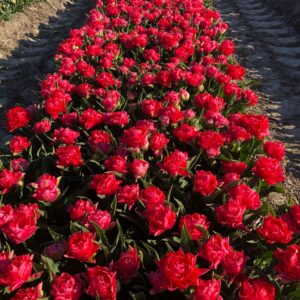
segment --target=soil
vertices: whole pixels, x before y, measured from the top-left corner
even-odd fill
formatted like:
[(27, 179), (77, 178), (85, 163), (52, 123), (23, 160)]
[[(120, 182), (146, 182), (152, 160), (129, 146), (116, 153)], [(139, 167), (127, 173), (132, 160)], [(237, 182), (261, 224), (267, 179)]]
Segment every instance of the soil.
[(271, 122), (272, 128), (271, 132), (274, 139), (282, 140), (285, 144), (287, 157), (285, 162), (286, 172), (286, 196), (280, 196), (275, 194), (271, 195), (273, 202), (279, 203), (291, 198), (295, 201), (300, 201), (300, 35), (295, 29), (289, 25), (285, 16), (279, 14), (264, 3), (264, 0), (233, 0), (227, 1), (219, 0), (215, 0), (215, 6), (220, 12), (224, 20), (229, 24), (230, 36), (234, 40), (237, 47), (238, 60), (247, 68), (248, 76), (260, 83), (255, 88), (258, 92), (260, 96), (260, 104), (255, 108), (255, 112), (267, 115)]
[(300, 31), (300, 2), (296, 0), (264, 0), (264, 2), (272, 8), (278, 11), (278, 12), (286, 17), (287, 22), (293, 26), (296, 30)]

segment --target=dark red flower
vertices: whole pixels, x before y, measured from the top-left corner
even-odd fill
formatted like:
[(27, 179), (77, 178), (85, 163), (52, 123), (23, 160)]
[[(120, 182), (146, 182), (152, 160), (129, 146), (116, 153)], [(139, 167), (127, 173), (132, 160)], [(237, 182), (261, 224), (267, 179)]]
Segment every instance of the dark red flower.
[(44, 119), (44, 120), (39, 121), (35, 123), (33, 129), (35, 133), (39, 134), (43, 134), (48, 132), (49, 130), (50, 132), (51, 127), (51, 123), (48, 119)]
[(158, 236), (165, 232), (173, 227), (176, 221), (176, 216), (175, 212), (171, 209), (169, 205), (165, 205), (159, 204), (161, 205), (151, 206), (147, 206), (146, 211), (145, 209), (144, 215), (147, 220), (149, 223), (149, 234), (156, 236)]
[(144, 113), (148, 116), (152, 117), (156, 117), (158, 116), (160, 111), (162, 108), (162, 103), (158, 101), (151, 99), (147, 100), (144, 100), (142, 103), (142, 108)]
[(94, 175), (91, 183), (90, 184), (90, 188), (95, 190), (98, 195), (112, 195), (116, 193), (117, 192), (122, 181), (121, 180), (117, 180), (114, 174), (110, 173), (103, 173), (105, 174), (100, 174)]
[(188, 154), (184, 152), (182, 152), (176, 149), (176, 150), (169, 155), (164, 157), (163, 160), (161, 167), (164, 170), (171, 176), (175, 176), (179, 175), (184, 176), (188, 176), (190, 175), (188, 171), (187, 170), (188, 165), (187, 162), (188, 158)]
[(12, 132), (19, 128), (26, 127), (29, 123), (31, 121), (31, 117), (29, 112), (24, 108), (19, 106), (16, 106), (8, 111), (6, 115), (7, 122), (6, 125), (9, 132)]
[(75, 167), (80, 166), (84, 163), (83, 162), (81, 155), (80, 147), (78, 146), (60, 146), (60, 147), (56, 149), (56, 154), (58, 158), (57, 163), (58, 166), (63, 167), (71, 166)]
[(74, 205), (69, 206), (68, 211), (70, 215), (71, 220), (79, 220), (85, 217), (91, 213), (92, 213), (97, 209), (97, 205), (94, 205), (90, 200), (86, 199), (78, 199), (75, 203)]
[(264, 180), (270, 185), (274, 185), (274, 184), (283, 182), (284, 180), (284, 176), (282, 168), (278, 161), (278, 160), (272, 158), (264, 157), (260, 157), (255, 163), (254, 167), (252, 168), (252, 172), (259, 177)]
[(157, 132), (150, 137), (149, 142), (149, 147), (153, 152), (154, 150), (155, 155), (159, 155), (160, 154), (162, 149), (165, 148), (169, 141), (165, 134)]
[(36, 286), (35, 287), (19, 289), (15, 295), (10, 299), (12, 300), (34, 300), (42, 298), (43, 294), (42, 287), (42, 283), (41, 283)]
[(32, 278), (33, 262), (32, 264), (33, 256), (28, 254), (24, 255), (16, 256), (11, 252), (10, 253), (6, 252), (0, 252), (0, 285), (4, 286), (8, 288), (10, 292), (15, 290), (19, 288), (26, 282)]
[(241, 286), (239, 293), (239, 300), (251, 300), (258, 299), (271, 300), (275, 300), (275, 287), (267, 281), (263, 279), (247, 279), (242, 281)]
[(8, 204), (1, 207), (0, 208), (0, 228), (1, 228), (11, 220), (14, 218), (14, 210), (10, 204)]
[[(150, 281), (152, 285), (152, 291), (155, 293), (160, 292), (166, 290), (173, 291), (178, 289), (180, 290), (184, 290), (192, 286), (196, 286), (198, 281), (199, 277), (207, 271), (199, 269), (196, 265), (196, 261), (197, 257), (191, 253), (184, 253), (182, 249), (180, 249), (176, 252), (169, 252), (157, 262), (158, 270), (154, 273), (150, 273)], [(155, 280), (158, 275), (161, 280)]]
[(127, 125), (129, 121), (129, 116), (127, 112), (123, 111), (115, 111), (117, 112), (112, 112), (104, 114), (103, 117), (103, 122), (108, 125), (113, 126), (118, 126), (123, 127)]
[(266, 217), (265, 218), (261, 227), (257, 229), (257, 231), (264, 239), (268, 244), (280, 243), (284, 244), (288, 244), (292, 239), (294, 232), (289, 230), (288, 225), (281, 219), (270, 215)]
[(192, 126), (188, 124), (184, 123), (182, 124), (174, 130), (173, 134), (182, 142), (190, 142), (197, 138), (198, 133), (198, 129), (193, 126)]
[(107, 72), (101, 72), (103, 73), (99, 73), (96, 78), (97, 83), (103, 88), (111, 87), (114, 86), (115, 82), (115, 80), (112, 74)]
[(90, 129), (102, 123), (103, 119), (103, 115), (99, 112), (91, 108), (89, 108), (83, 112), (80, 116), (79, 119), (79, 123), (83, 125), (85, 129)]
[(231, 228), (238, 228), (243, 227), (243, 216), (246, 209), (246, 207), (242, 204), (232, 199), (228, 199), (230, 200), (225, 204), (221, 205), (217, 207), (216, 208), (217, 221), (221, 224), (227, 226)]
[(39, 201), (50, 202), (56, 201), (59, 195), (60, 191), (58, 187), (58, 180), (56, 177), (49, 174), (45, 173), (38, 178), (36, 182), (31, 184), (35, 189), (35, 192), (32, 197)]
[(59, 116), (67, 111), (67, 105), (71, 100), (71, 96), (63, 91), (61, 90), (57, 90), (50, 95), (46, 100), (44, 106), (47, 113), (49, 115), (54, 119), (57, 119)]
[(221, 52), (227, 56), (228, 56), (234, 53), (235, 49), (233, 42), (230, 40), (224, 40), (220, 46), (219, 49)]
[(245, 69), (242, 66), (238, 65), (232, 65), (228, 64), (227, 67), (227, 71), (226, 69), (227, 74), (231, 76), (234, 80), (240, 80), (244, 77), (245, 73)]
[(203, 280), (199, 278), (193, 294), (193, 300), (220, 300), (224, 299), (220, 296), (221, 290), (221, 280), (214, 279), (208, 280)]
[(243, 173), (247, 168), (247, 164), (244, 162), (225, 161), (224, 161), (223, 160), (222, 165), (224, 173), (236, 173), (240, 175), (244, 174)]
[(247, 209), (256, 210), (261, 207), (262, 203), (260, 200), (260, 197), (258, 193), (245, 184), (240, 184), (235, 187), (231, 189), (230, 189), (229, 193), (233, 200), (246, 207)]
[(92, 268), (88, 268), (87, 271), (88, 287), (86, 291), (88, 295), (95, 298), (98, 297), (102, 300), (116, 300), (116, 274), (115, 272), (111, 272), (107, 267), (97, 266)]
[(296, 244), (294, 244), (289, 246), (284, 250), (279, 248), (274, 252), (274, 256), (278, 259), (278, 263), (275, 268), (279, 273), (281, 278), (288, 281), (299, 281), (300, 279), (300, 246)]
[(83, 233), (76, 232), (69, 238), (68, 243), (68, 247), (67, 252), (65, 256), (69, 258), (72, 258), (78, 260), (82, 262), (94, 262), (94, 257), (97, 251), (100, 247), (99, 246), (94, 240), (94, 239), (93, 235), (89, 232), (81, 232)]
[(113, 270), (117, 272), (117, 277), (121, 279), (121, 281), (125, 282), (129, 279), (131, 279), (135, 277), (138, 270), (140, 266), (140, 260), (137, 253), (137, 249), (135, 248), (129, 247), (129, 249), (125, 252), (121, 253), (120, 257), (117, 261), (113, 263)]
[(29, 164), (29, 163), (26, 159), (22, 158), (16, 158), (18, 159), (13, 159), (10, 161), (10, 165), (13, 172), (19, 172), (24, 171), (28, 168)]
[(135, 177), (137, 179), (146, 176), (149, 167), (149, 163), (147, 161), (140, 159), (135, 159), (130, 165), (130, 169), (132, 173)]
[(80, 135), (81, 134), (77, 131), (67, 128), (60, 127), (60, 128), (54, 130), (53, 135), (52, 133), (51, 137), (53, 140), (53, 142), (60, 143), (68, 145), (70, 145), (74, 144), (76, 140)]
[(81, 223), (82, 224), (90, 230), (90, 231), (95, 232), (95, 228), (94, 223), (104, 231), (105, 231), (109, 228), (111, 224), (112, 218), (109, 212), (105, 210), (96, 209), (95, 211), (88, 214), (87, 217), (82, 220)]
[(131, 209), (134, 204), (135, 204), (139, 197), (139, 185), (137, 184), (133, 184), (129, 185), (125, 185), (120, 188), (117, 195), (117, 199), (119, 203), (127, 204), (129, 209)]
[(120, 138), (120, 142), (121, 142), (128, 148), (137, 151), (142, 150), (146, 150), (148, 147), (148, 130), (143, 128), (137, 127), (131, 127), (131, 128), (124, 130), (122, 137)]
[(81, 295), (83, 291), (83, 284), (79, 276), (77, 275), (74, 276), (64, 272), (57, 276), (56, 276), (51, 286), (51, 293), (52, 297), (56, 300), (79, 300)]
[(6, 223), (2, 229), (10, 241), (11, 240), (14, 244), (20, 244), (32, 237), (35, 233), (37, 229), (37, 221), (40, 216), (38, 206), (37, 204), (21, 204), (19, 207), (14, 209), (13, 214), (13, 218)]
[(216, 177), (210, 172), (209, 171), (199, 170), (200, 171), (196, 171), (194, 179), (194, 191), (198, 193), (202, 196), (208, 196), (212, 194), (215, 191), (218, 184)]
[(187, 214), (180, 218), (179, 227), (181, 231), (184, 225), (185, 225), (192, 239), (197, 241), (203, 237), (203, 232), (201, 229), (202, 227), (205, 231), (209, 229), (210, 222), (207, 221), (207, 217), (198, 213), (195, 213), (191, 214)]
[(264, 143), (264, 152), (270, 157), (276, 159), (280, 161), (283, 160), (283, 159), (285, 155), (285, 148), (283, 143), (278, 141), (268, 141)]
[(237, 251), (233, 249), (230, 249), (228, 254), (224, 257), (221, 264), (223, 269), (227, 275), (231, 276), (235, 276), (242, 272), (245, 268), (247, 259), (247, 257), (243, 251)]
[(108, 171), (114, 171), (116, 172), (125, 174), (127, 171), (127, 162), (125, 158), (119, 155), (114, 155), (116, 156), (111, 156), (107, 159), (106, 159), (104, 163), (105, 167)]
[(257, 104), (258, 100), (258, 95), (253, 91), (249, 89), (247, 89), (243, 91), (243, 96), (250, 106), (253, 106)]
[(5, 194), (10, 191), (13, 187), (19, 183), (23, 177), (24, 175), (24, 173), (20, 172), (14, 172), (7, 169), (3, 169), (1, 173), (0, 171), (0, 192), (1, 194)]
[(10, 140), (10, 144), (9, 145), (11, 153), (14, 155), (20, 154), (25, 150), (31, 145), (31, 143), (27, 137), (19, 136), (15, 136)]
[(90, 145), (95, 152), (109, 153), (110, 152), (112, 147), (111, 146), (112, 139), (111, 135), (107, 132), (103, 130), (96, 130), (92, 131), (90, 136), (88, 140)]
[(300, 204), (296, 205), (293, 205), (290, 209), (290, 214), (293, 220), (300, 229)]
[(229, 252), (231, 248), (229, 244), (229, 238), (223, 238), (219, 235), (213, 235), (206, 243), (202, 245), (199, 251), (198, 255), (203, 258), (209, 261), (211, 266), (209, 267), (212, 269), (216, 269), (223, 259)]
[(212, 131), (208, 131), (200, 132), (198, 136), (198, 143), (201, 149), (205, 150), (208, 156), (213, 157), (214, 157), (220, 154), (220, 149), (224, 143), (225, 142), (225, 138), (220, 134), (218, 132)]
[(150, 186), (140, 192), (140, 198), (145, 205), (148, 206), (152, 207), (160, 204), (164, 204), (166, 197), (163, 191), (157, 187), (155, 186)]

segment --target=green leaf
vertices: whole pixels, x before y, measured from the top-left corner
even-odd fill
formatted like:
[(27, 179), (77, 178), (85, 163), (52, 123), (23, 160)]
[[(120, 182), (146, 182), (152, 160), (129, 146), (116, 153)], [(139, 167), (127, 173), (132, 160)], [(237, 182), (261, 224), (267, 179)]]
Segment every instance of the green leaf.
[(112, 216), (115, 216), (116, 211), (117, 207), (117, 202), (118, 204), (117, 199), (116, 195), (115, 195), (113, 200), (111, 204), (111, 212)]
[(85, 227), (81, 225), (77, 222), (70, 222), (70, 230), (72, 234), (79, 231), (79, 230), (84, 232), (88, 232), (89, 230)]
[(177, 203), (178, 207), (179, 208), (177, 213), (180, 213), (181, 211), (182, 214), (186, 214), (186, 210), (184, 204), (179, 199), (175, 198), (172, 199)]
[(47, 271), (48, 271), (50, 282), (52, 282), (54, 278), (55, 274), (59, 273), (59, 270), (57, 264), (50, 258), (43, 255), (41, 255), (41, 258)]
[(285, 192), (285, 188), (282, 186), (277, 184), (277, 185), (272, 186), (272, 187), (269, 189), (273, 192), (284, 194)]
[(276, 216), (276, 213), (270, 204), (269, 204), (264, 200), (262, 200), (262, 205), (260, 209), (260, 212), (266, 215), (270, 214), (274, 216)]
[(181, 245), (182, 249), (186, 252), (192, 252), (193, 254), (194, 248), (193, 241), (191, 237), (185, 224), (184, 224), (181, 231)]
[(97, 234), (99, 238), (100, 238), (102, 243), (104, 243), (107, 247), (109, 244), (109, 243), (105, 234), (105, 231), (100, 227), (99, 226), (97, 223), (93, 222), (91, 222), (95, 228)]
[(202, 154), (202, 150), (200, 150), (200, 152), (189, 160), (188, 162), (188, 166), (189, 170), (192, 170), (197, 163), (200, 158)]
[(289, 293), (289, 298), (287, 299), (294, 300), (299, 300), (300, 298), (300, 286), (298, 286), (293, 292)]
[(231, 158), (226, 157), (224, 154), (221, 154), (219, 155), (215, 158), (223, 161), (233, 162), (236, 161)]
[(209, 238), (210, 236), (210, 234), (208, 230), (207, 230), (202, 226), (198, 224), (196, 226), (201, 232), (205, 238)]
[(254, 260), (254, 265), (260, 268), (260, 269), (264, 269), (268, 267), (271, 263), (273, 259), (273, 252), (271, 251), (267, 251), (260, 257)]
[(53, 230), (49, 227), (48, 226), (48, 230), (54, 241), (55, 241), (63, 240), (64, 239), (64, 235), (58, 233)]
[(146, 294), (142, 292), (136, 293), (129, 292), (130, 296), (131, 296), (132, 300), (146, 300), (148, 299), (146, 295), (144, 295)]
[(173, 185), (171, 185), (168, 192), (166, 200), (167, 203), (169, 203), (171, 196), (173, 188)]
[(118, 220), (115, 222), (117, 223), (117, 227), (119, 232), (120, 237), (121, 247), (124, 249), (126, 249), (126, 239), (123, 232), (121, 225), (120, 225)]
[(179, 180), (179, 185), (178, 185), (180, 189), (183, 189), (187, 187), (190, 183), (191, 182), (187, 180), (183, 177), (182, 176)]
[(144, 242), (142, 242), (143, 246), (144, 246), (151, 257), (153, 258), (153, 257), (158, 260), (160, 259), (159, 255), (155, 249), (148, 244)]
[(100, 239), (101, 245), (101, 249), (102, 249), (104, 254), (106, 258), (108, 258), (110, 253), (109, 248), (110, 247), (109, 243), (105, 234), (105, 232), (97, 223), (93, 222), (92, 223), (95, 228), (97, 235)]

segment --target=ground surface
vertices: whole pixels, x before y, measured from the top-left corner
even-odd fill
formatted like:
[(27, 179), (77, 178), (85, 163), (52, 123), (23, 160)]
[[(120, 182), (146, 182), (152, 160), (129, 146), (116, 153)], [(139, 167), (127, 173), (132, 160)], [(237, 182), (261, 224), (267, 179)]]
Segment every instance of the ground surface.
[(230, 29), (230, 35), (234, 39), (238, 49), (238, 58), (241, 62), (248, 70), (248, 75), (261, 83), (257, 88), (261, 96), (261, 102), (259, 106), (256, 110), (257, 113), (266, 113), (272, 124), (272, 133), (273, 137), (282, 141), (285, 143), (287, 151), (286, 167), (287, 171), (287, 187), (288, 193), (292, 195), (294, 199), (300, 200), (300, 34), (287, 24), (285, 17), (279, 15), (268, 6), (264, 4), (264, 0), (232, 0), (228, 1), (220, 0), (215, 0), (215, 6), (221, 13), (224, 20), (229, 23)]
[[(300, 201), (300, 40), (300, 34), (288, 25), (285, 18), (277, 15), (269, 6), (264, 5), (264, 0), (215, 0), (215, 4), (222, 14), (223, 18), (230, 24), (230, 34), (237, 42), (239, 59), (248, 69), (249, 76), (262, 82), (259, 88), (262, 99), (257, 112), (267, 114), (273, 124), (273, 137), (285, 141), (287, 149), (287, 187), (289, 194)], [(24, 12), (14, 14), (9, 22), (0, 22), (0, 105), (4, 107), (0, 111), (0, 121), (3, 120), (3, 115), (8, 106), (18, 102), (28, 104), (37, 99), (38, 91), (38, 81), (53, 69), (53, 57), (59, 42), (63, 39), (71, 28), (78, 27), (83, 23), (87, 12), (95, 4), (95, 0), (75, 0), (71, 2), (66, 0), (47, 0), (49, 1), (36, 3), (26, 8)], [(0, 130), (0, 145), (8, 138), (2, 126)]]
[(275, 9), (280, 13), (285, 16), (287, 21), (298, 30), (300, 30), (300, 1), (296, 0), (263, 0), (264, 2), (274, 9)]

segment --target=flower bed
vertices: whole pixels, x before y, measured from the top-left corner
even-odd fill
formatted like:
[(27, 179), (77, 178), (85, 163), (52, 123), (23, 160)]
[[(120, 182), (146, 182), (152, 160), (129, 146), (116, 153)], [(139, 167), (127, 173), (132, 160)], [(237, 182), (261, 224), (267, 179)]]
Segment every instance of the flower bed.
[(179, 0), (134, 0), (127, 2), (98, 1), (97, 8), (91, 11), (84, 27), (70, 31), (70, 37), (61, 43), (56, 56), (57, 72), (48, 76), (41, 84), (42, 104), (25, 108), (18, 106), (7, 112), (7, 129), (14, 134), (9, 143), (9, 153), (2, 155), (0, 225), (2, 250), (0, 264), (1, 299), (47, 298), (56, 299), (207, 299), (295, 299), (299, 299), (300, 261), (299, 231), (300, 223), (300, 206), (290, 203), (275, 210), (265, 197), (271, 192), (280, 192), (284, 176), (280, 162), (284, 156), (284, 148), (281, 142), (265, 140), (269, 135), (269, 124), (266, 116), (250, 114), (247, 109), (257, 103), (258, 98), (244, 78), (245, 70), (234, 61), (234, 44), (225, 37), (227, 26), (208, 2)]

